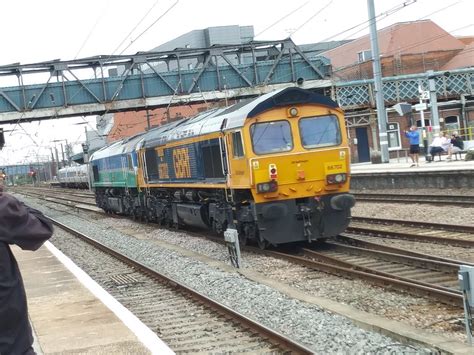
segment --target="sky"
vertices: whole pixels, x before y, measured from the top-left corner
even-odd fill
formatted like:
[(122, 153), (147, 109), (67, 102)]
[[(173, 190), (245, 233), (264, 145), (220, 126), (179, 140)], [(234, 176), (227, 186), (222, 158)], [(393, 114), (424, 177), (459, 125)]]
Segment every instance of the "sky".
[[(367, 22), (368, 16), (366, 0), (238, 0), (234, 1), (200, 0), (141, 0), (132, 2), (123, 0), (82, 0), (78, 2), (63, 0), (16, 0), (2, 2), (0, 17), (1, 48), (0, 55), (0, 66), (15, 63), (25, 64), (56, 59), (67, 60), (97, 55), (130, 54), (151, 49), (190, 31), (214, 26), (235, 25), (245, 26), (253, 25), (257, 40), (280, 40), (290, 36), (297, 45), (323, 41), (356, 38), (368, 33)], [(47, 159), (50, 155), (50, 148), (66, 142), (52, 142), (66, 139), (73, 144), (75, 153), (80, 152), (80, 143), (85, 141), (84, 126), (87, 121), (89, 130), (95, 126), (95, 117), (78, 117), (73, 118), (0, 126), (7, 130), (14, 130), (6, 133), (7, 146), (0, 152), (0, 165), (34, 162)], [(378, 20), (376, 28), (380, 29), (397, 22), (431, 19), (448, 32), (457, 36), (474, 35), (473, 0), (375, 0), (375, 14), (385, 13)], [(4, 85), (0, 76), (0, 88)]]

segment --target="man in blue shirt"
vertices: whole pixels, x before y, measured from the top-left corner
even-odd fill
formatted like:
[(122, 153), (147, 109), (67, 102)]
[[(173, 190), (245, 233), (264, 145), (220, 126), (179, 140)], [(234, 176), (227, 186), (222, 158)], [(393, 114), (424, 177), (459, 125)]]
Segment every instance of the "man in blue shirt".
[(410, 131), (405, 131), (405, 136), (409, 139), (410, 145), (410, 156), (412, 160), (412, 164), (410, 167), (420, 166), (419, 165), (419, 152), (420, 148), (419, 147), (420, 135), (415, 124), (410, 127)]

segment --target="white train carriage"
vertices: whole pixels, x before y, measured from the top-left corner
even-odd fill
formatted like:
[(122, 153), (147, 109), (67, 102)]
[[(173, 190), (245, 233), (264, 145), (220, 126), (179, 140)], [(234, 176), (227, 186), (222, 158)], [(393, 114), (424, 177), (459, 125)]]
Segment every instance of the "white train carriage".
[(82, 164), (84, 165), (79, 165), (67, 167), (63, 168), (58, 171), (58, 180), (61, 187), (78, 188), (88, 188), (89, 184), (88, 175), (88, 168), (87, 164)]

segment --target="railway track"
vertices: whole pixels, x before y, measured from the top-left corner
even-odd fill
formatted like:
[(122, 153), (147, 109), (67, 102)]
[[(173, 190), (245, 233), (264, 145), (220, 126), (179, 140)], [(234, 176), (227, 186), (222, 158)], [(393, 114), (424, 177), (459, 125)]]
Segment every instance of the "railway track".
[(95, 199), (94, 195), (67, 191), (60, 191), (48, 189), (34, 188), (17, 188), (11, 189), (11, 191), (20, 194), (31, 196), (33, 197), (71, 207), (80, 208), (84, 208), (88, 210), (99, 210), (96, 205)]
[[(450, 259), (440, 258), (396, 248), (386, 247), (379, 244), (364, 242), (351, 237), (382, 236), (442, 243), (467, 247), (473, 246), (472, 234), (460, 232), (465, 234), (462, 239), (456, 239), (423, 235), (397, 231), (399, 224), (395, 229), (391, 220), (381, 220), (386, 224), (375, 224), (360, 218), (355, 218), (356, 223), (364, 223), (372, 225), (365, 228), (351, 227), (334, 242), (318, 243), (318, 250), (304, 248), (297, 252), (289, 252), (265, 250), (249, 246), (243, 247), (242, 250), (264, 254), (286, 260), (316, 270), (351, 278), (362, 279), (372, 283), (401, 290), (418, 295), (427, 296), (448, 304), (462, 305), (462, 297), (460, 292), (457, 288), (457, 271), (460, 264), (470, 265), (472, 264)], [(191, 232), (195, 235), (218, 242), (223, 243), (222, 238)], [(408, 228), (412, 228), (413, 223), (404, 222)], [(418, 226), (422, 232), (427, 230), (423, 226)], [(446, 229), (450, 225), (442, 225)], [(470, 231), (469, 227), (464, 231)]]
[(366, 193), (354, 192), (353, 194), (357, 201), (375, 202), (394, 203), (420, 203), (425, 204), (448, 205), (467, 207), (474, 207), (474, 196), (466, 195), (437, 195), (415, 194), (403, 194), (375, 193)]
[(267, 255), (280, 258), (312, 269), (351, 278), (361, 279), (380, 286), (392, 288), (408, 292), (412, 294), (433, 298), (444, 303), (462, 307), (462, 294), (458, 287), (457, 272), (461, 264), (474, 266), (474, 264), (417, 253), (396, 248), (386, 247), (373, 243), (368, 243), (346, 236), (342, 236), (333, 241), (318, 245), (317, 249), (302, 248), (298, 253), (289, 253), (269, 250), (261, 251), (253, 250)]
[(96, 260), (104, 260), (104, 267), (108, 270), (100, 270), (103, 277), (102, 283), (113, 289), (115, 297), (128, 308), (153, 330), (177, 353), (187, 352), (192, 353), (228, 353), (235, 352), (312, 354), (313, 351), (289, 338), (191, 289), (177, 281), (162, 274), (128, 257), (61, 223), (50, 218), (55, 225), (78, 237), (108, 256), (95, 256)]
[(465, 233), (469, 233), (474, 235), (474, 226), (457, 225), (449, 224), (437, 223), (423, 222), (402, 220), (396, 219), (376, 218), (370, 217), (352, 216), (352, 222), (360, 222), (379, 225), (388, 225), (403, 226), (416, 227), (422, 229), (443, 230), (447, 231)]
[[(447, 304), (462, 307), (462, 294), (458, 287), (457, 273), (460, 265), (469, 265), (474, 266), (474, 264), (453, 259), (443, 258), (363, 241), (351, 237), (347, 235), (340, 235), (335, 240), (316, 244), (316, 246), (297, 248), (291, 247), (278, 250), (262, 250), (256, 247), (249, 246), (241, 247), (242, 250), (280, 259), (318, 271), (353, 279), (360, 279), (376, 285), (401, 290), (419, 296), (429, 297)], [(219, 243), (223, 243), (222, 239), (206, 235), (194, 234)]]
[[(474, 247), (474, 227), (470, 226), (464, 226), (418, 222), (410, 222), (397, 220), (354, 217), (350, 225), (345, 231), (348, 232), (362, 235), (410, 240), (412, 241), (433, 243), (464, 247), (469, 248)], [(446, 235), (449, 230), (449, 237)]]
[(82, 190), (66, 188), (55, 188), (39, 186), (33, 187), (35, 186), (20, 186), (16, 187), (8, 187), (14, 191), (27, 191), (42, 192), (46, 194), (60, 194), (79, 197), (84, 198), (94, 198), (94, 194), (88, 190)]

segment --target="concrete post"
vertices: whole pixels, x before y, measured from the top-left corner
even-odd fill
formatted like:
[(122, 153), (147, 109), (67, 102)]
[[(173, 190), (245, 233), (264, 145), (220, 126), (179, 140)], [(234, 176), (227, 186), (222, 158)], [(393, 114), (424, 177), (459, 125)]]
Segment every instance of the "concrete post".
[(438, 108), (437, 99), (436, 86), (434, 72), (433, 70), (429, 70), (427, 71), (428, 77), (428, 84), (430, 96), (431, 117), (432, 119), (433, 135), (438, 137), (438, 133), (440, 132), (440, 125)]
[(367, 0), (370, 29), (371, 50), (373, 62), (374, 86), (376, 96), (377, 118), (378, 122), (381, 157), (381, 163), (388, 163), (389, 159), (388, 142), (386, 130), (387, 126), (387, 119), (384, 101), (382, 83), (382, 76), (379, 52), (374, 5), (374, 0)]

